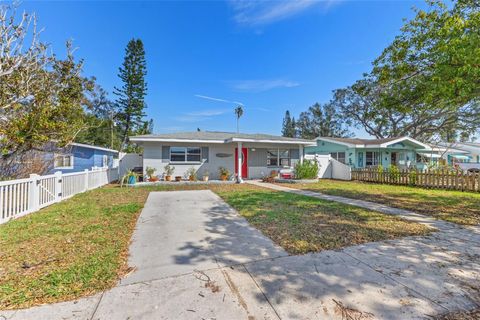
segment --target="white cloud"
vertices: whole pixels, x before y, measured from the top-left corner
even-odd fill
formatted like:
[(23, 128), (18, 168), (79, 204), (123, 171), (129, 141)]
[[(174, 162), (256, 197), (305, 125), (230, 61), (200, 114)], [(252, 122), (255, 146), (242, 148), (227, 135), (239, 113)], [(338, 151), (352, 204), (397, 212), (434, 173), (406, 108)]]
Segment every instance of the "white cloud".
[(212, 118), (213, 117), (221, 115), (231, 111), (231, 110), (224, 109), (212, 110), (206, 109), (208, 110), (204, 110), (189, 112), (183, 113), (183, 114), (174, 118), (176, 121), (183, 122), (189, 122), (187, 123), (195, 122), (204, 121)]
[(212, 101), (222, 102), (232, 104), (238, 104), (243, 106), (244, 104), (240, 102), (236, 101), (232, 101), (220, 98), (216, 98), (208, 96), (197, 94), (193, 96)]
[(292, 88), (301, 85), (297, 82), (283, 79), (267, 79), (265, 80), (252, 80), (230, 81), (229, 83), (232, 88), (239, 91), (257, 92), (261, 92), (266, 91), (277, 88)]
[(266, 1), (255, 1), (234, 0), (230, 1), (234, 11), (234, 20), (241, 25), (248, 25), (255, 26), (268, 24), (277, 21), (289, 18), (314, 7), (315, 6), (322, 6), (323, 10), (328, 10), (333, 4), (340, 2), (336, 0), (327, 0), (323, 1), (315, 0), (288, 0)]

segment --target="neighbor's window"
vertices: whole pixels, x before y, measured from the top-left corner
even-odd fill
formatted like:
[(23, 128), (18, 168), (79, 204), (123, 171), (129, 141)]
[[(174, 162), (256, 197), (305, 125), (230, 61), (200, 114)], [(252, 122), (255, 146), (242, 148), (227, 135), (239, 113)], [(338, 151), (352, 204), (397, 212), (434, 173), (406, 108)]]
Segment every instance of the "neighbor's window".
[(366, 166), (374, 166), (379, 165), (379, 156), (380, 156), (379, 152), (366, 152)]
[(103, 155), (102, 158), (102, 165), (103, 167), (107, 167), (108, 165), (108, 157), (107, 155)]
[(200, 162), (201, 160), (201, 148), (199, 147), (171, 147), (170, 150), (170, 160), (173, 162)]
[(73, 156), (71, 155), (55, 155), (54, 160), (54, 168), (60, 168), (69, 167), (73, 167)]
[(333, 152), (329, 155), (331, 155), (331, 157), (340, 162), (344, 164), (346, 163), (345, 160), (345, 152)]

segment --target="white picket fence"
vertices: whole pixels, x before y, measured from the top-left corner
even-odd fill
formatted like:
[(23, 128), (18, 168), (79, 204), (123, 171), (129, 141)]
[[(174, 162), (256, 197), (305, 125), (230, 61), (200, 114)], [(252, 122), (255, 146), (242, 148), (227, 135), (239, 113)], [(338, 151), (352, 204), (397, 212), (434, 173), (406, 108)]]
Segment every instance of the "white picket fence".
[(76, 194), (100, 187), (118, 179), (118, 168), (93, 168), (87, 171), (64, 174), (60, 172), (51, 175), (41, 176), (32, 173), (29, 178), (23, 179), (0, 182), (0, 224), (36, 211), (44, 207), (71, 197)]

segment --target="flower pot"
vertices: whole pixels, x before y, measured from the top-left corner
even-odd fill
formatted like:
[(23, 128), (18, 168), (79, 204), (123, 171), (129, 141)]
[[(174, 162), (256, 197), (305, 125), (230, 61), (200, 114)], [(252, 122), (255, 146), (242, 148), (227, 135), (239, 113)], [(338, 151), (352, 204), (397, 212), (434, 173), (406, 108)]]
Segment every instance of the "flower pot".
[(157, 182), (159, 180), (158, 177), (151, 177), (147, 180), (150, 182)]
[(132, 185), (136, 183), (136, 177), (134, 176), (129, 176), (127, 182), (129, 185)]
[(171, 177), (172, 176), (169, 175), (165, 176), (165, 181), (171, 181)]
[(209, 176), (203, 176), (203, 181), (207, 182), (209, 180)]
[(221, 180), (223, 181), (227, 181), (228, 177), (228, 175), (221, 175)]
[(189, 176), (189, 181), (192, 181), (190, 182), (195, 181), (195, 176)]
[(176, 182), (180, 182), (182, 179), (182, 177), (180, 176), (176, 176), (175, 179)]

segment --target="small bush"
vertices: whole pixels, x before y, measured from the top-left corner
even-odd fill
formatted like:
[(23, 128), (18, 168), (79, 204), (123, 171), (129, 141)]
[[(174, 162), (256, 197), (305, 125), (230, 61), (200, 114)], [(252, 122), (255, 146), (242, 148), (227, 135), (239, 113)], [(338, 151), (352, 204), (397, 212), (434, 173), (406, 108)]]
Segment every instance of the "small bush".
[(413, 185), (412, 186), (416, 185), (417, 179), (417, 172), (415, 170), (411, 170), (409, 173), (409, 185)]
[(295, 167), (295, 177), (299, 179), (317, 179), (319, 170), (318, 166), (318, 162), (309, 160), (304, 160), (302, 164), (301, 163), (297, 163)]
[(394, 182), (398, 182), (400, 177), (400, 171), (398, 167), (394, 165), (390, 165), (389, 169), (388, 167), (388, 172), (391, 180)]

